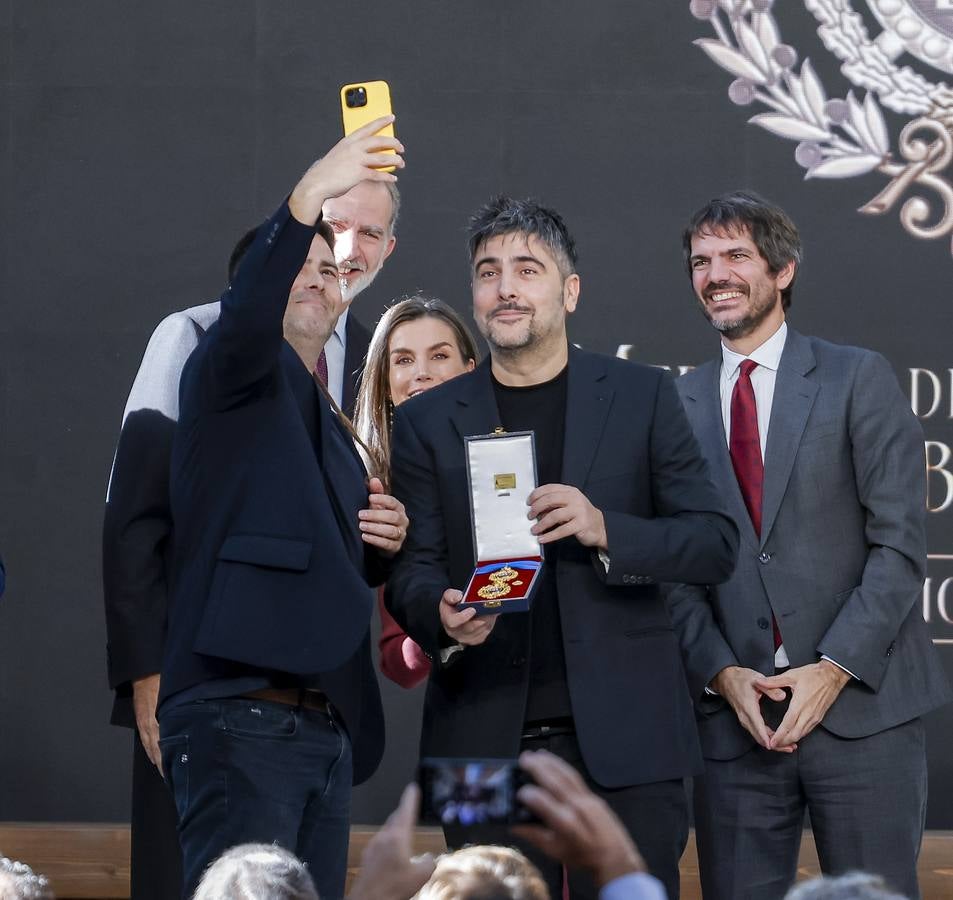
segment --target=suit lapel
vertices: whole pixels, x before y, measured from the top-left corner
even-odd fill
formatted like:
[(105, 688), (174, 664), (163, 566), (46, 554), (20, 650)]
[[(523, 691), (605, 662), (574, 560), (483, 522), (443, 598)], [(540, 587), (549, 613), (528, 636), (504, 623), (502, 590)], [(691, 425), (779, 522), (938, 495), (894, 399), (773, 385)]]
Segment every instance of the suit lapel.
[(490, 372), (490, 360), (488, 356), (470, 376), (460, 376), (466, 380), (465, 386), (456, 399), (457, 407), (451, 415), (453, 424), (462, 440), (469, 436), (487, 434), (502, 426), (501, 420), (497, 405)]
[(727, 501), (730, 514), (739, 526), (741, 537), (753, 547), (757, 547), (759, 542), (743, 499), (731, 461), (724, 425), (720, 390), (721, 362), (720, 357), (698, 368), (693, 386), (685, 394), (693, 403), (689, 410), (690, 419), (696, 424), (696, 432), (703, 454), (709, 464), (713, 480)]
[(584, 485), (600, 442), (614, 393), (607, 379), (606, 361), (596, 355), (585, 353), (570, 346), (562, 471), (562, 479), (564, 483), (580, 487)]
[[(328, 497), (355, 562), (359, 563), (363, 552), (356, 521), (352, 522), (344, 511), (360, 503), (362, 498), (342, 495), (342, 489), (347, 485), (361, 483), (350, 477), (342, 478), (341, 465), (353, 466), (356, 477), (364, 478), (366, 471), (352, 441), (340, 425), (327, 400), (316, 383), (314, 374), (307, 371), (291, 346), (286, 342), (282, 346), (281, 370), (300, 414), (300, 424), (304, 438), (313, 446), (315, 461)], [(334, 451), (335, 443), (340, 449)]]
[(815, 359), (809, 341), (795, 331), (789, 329), (777, 374), (765, 455), (762, 506), (762, 545), (770, 534), (788, 484), (802, 435), (820, 386), (804, 376), (815, 368)]

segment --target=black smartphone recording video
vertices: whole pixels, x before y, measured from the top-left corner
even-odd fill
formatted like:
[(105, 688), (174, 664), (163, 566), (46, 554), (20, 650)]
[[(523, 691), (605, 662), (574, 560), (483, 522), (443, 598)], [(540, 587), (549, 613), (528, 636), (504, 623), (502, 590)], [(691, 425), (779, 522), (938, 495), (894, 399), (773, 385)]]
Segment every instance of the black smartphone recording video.
[(519, 803), (516, 795), (519, 788), (531, 780), (520, 768), (516, 760), (486, 759), (449, 759), (425, 758), (420, 761), (419, 780), (422, 794), (421, 820), (429, 824), (450, 825), (466, 827), (488, 824), (514, 824), (536, 821), (535, 817)]
[(367, 105), (367, 92), (365, 86), (356, 86), (346, 90), (345, 95), (345, 103), (348, 108), (360, 108)]

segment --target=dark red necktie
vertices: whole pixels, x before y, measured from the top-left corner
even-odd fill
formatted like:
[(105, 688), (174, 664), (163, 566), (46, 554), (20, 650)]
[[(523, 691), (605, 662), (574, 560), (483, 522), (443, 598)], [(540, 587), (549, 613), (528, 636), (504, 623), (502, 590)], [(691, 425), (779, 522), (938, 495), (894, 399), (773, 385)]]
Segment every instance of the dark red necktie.
[(328, 367), (325, 353), (323, 349), (321, 350), (315, 369), (315, 373), (326, 388), (328, 384)]
[[(760, 538), (761, 528), (763, 481), (763, 461), (761, 452), (756, 401), (750, 376), (758, 364), (751, 360), (744, 360), (740, 366), (740, 372), (731, 396), (729, 452), (741, 493), (756, 533)], [(775, 651), (782, 643), (777, 623), (772, 616)]]

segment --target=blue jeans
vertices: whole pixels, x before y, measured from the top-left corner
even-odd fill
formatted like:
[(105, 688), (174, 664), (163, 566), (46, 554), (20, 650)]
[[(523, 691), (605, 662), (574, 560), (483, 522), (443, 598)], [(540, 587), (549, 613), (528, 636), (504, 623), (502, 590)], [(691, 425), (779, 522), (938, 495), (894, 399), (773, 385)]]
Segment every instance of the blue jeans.
[(162, 711), (160, 718), (160, 743), (164, 775), (174, 794), (184, 871), (184, 898), (191, 897), (206, 867), (228, 848), (246, 842), (275, 843), (291, 851), (308, 864), (322, 900), (343, 897), (347, 867), (352, 767), (350, 739), (333, 714), (256, 699), (231, 698), (190, 702)]

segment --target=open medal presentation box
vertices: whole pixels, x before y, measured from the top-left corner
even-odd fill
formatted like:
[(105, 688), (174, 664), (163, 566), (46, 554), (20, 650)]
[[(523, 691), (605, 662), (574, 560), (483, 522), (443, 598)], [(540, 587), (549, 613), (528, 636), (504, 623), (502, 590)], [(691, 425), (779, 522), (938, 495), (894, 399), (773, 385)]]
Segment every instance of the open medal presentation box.
[(475, 559), (478, 563), (464, 593), (464, 603), (476, 606), (478, 615), (528, 611), (532, 593), (543, 562), (541, 545), (531, 529), (534, 523), (528, 517), (527, 497), (537, 486), (534, 432), (504, 432), (500, 429), (492, 435), (469, 436), (465, 438)]

